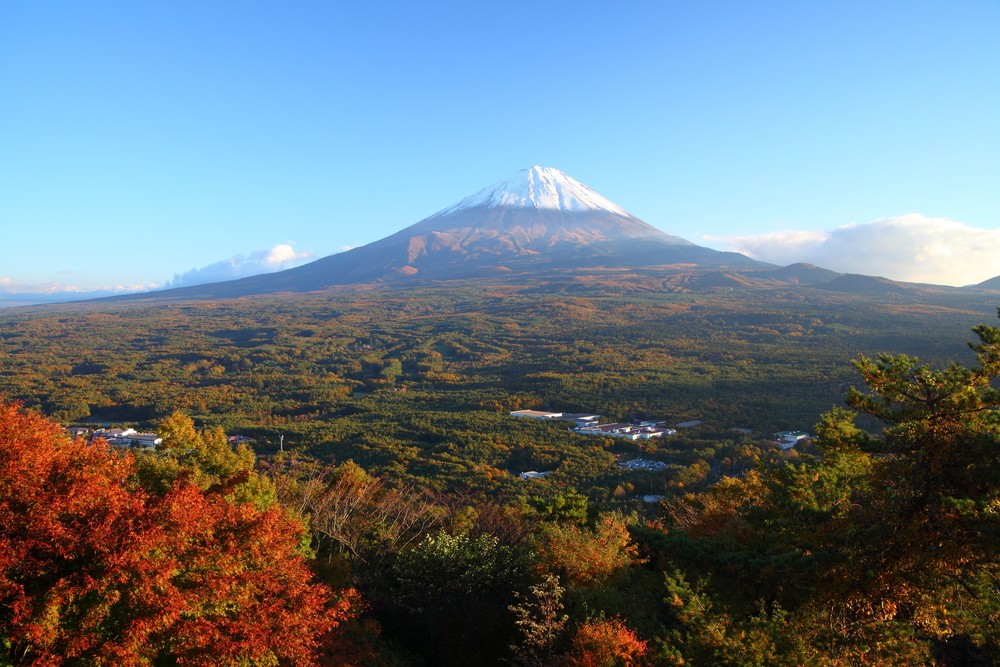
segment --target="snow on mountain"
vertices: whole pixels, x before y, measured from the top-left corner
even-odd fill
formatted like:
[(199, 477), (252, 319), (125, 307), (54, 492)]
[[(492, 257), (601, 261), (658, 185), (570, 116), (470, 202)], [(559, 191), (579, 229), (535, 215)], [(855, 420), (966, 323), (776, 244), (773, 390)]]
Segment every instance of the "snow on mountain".
[(528, 208), (569, 212), (606, 212), (629, 217), (628, 212), (558, 169), (538, 166), (522, 170), (510, 178), (483, 189), (431, 217), (437, 217), (468, 209), (481, 208)]
[(158, 296), (200, 298), (309, 291), (339, 285), (386, 283), (397, 284), (423, 280), (460, 280), (499, 276), (568, 275), (576, 271), (676, 267), (685, 267), (685, 271), (708, 268), (773, 268), (742, 255), (715, 251), (666, 233), (633, 216), (620, 207), (559, 170), (537, 166), (480, 191), (443, 210), (378, 241), (290, 269), (231, 281), (165, 290)]

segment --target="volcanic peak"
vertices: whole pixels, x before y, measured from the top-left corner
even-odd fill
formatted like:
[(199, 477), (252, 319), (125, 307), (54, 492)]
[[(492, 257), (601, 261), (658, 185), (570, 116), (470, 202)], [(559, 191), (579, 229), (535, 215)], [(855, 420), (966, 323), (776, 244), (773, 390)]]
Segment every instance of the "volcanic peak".
[(172, 289), (158, 293), (165, 298), (210, 298), (311, 291), (333, 286), (383, 283), (404, 284), (424, 280), (462, 280), (503, 275), (529, 277), (595, 270), (683, 267), (685, 274), (693, 269), (774, 269), (740, 254), (719, 252), (663, 232), (636, 217), (559, 170), (536, 166), (480, 191), (454, 205), (378, 241), (276, 273), (259, 275), (215, 284)]
[(535, 166), (518, 172), (512, 177), (481, 190), (454, 205), (439, 212), (432, 217), (442, 216), (468, 209), (483, 208), (521, 208), (567, 212), (605, 212), (629, 217), (628, 212), (558, 169), (547, 167)]

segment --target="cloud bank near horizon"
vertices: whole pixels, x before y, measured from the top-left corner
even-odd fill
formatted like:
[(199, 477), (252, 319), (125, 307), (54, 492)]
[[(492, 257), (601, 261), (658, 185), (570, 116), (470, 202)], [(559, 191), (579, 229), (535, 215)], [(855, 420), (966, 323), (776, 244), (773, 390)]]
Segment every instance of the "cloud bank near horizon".
[(785, 231), (738, 237), (706, 237), (711, 241), (725, 244), (728, 248), (760, 260), (782, 265), (805, 262), (840, 272), (879, 276), (901, 281), (958, 286), (977, 284), (1000, 274), (1000, 229), (982, 229), (944, 218), (934, 218), (913, 213), (900, 216), (882, 218), (866, 223), (845, 225), (830, 231)]
[(132, 292), (139, 292), (157, 288), (159, 284), (147, 284), (117, 285), (93, 287), (84, 287), (60, 281), (33, 283), (16, 280), (8, 276), (1, 276), (0, 281), (0, 308), (16, 306), (74, 301), (97, 298)]
[(108, 286), (94, 287), (83, 287), (59, 281), (39, 283), (31, 283), (14, 280), (8, 276), (0, 277), (0, 293), (11, 295), (86, 295), (82, 298), (96, 293), (109, 294), (142, 291), (156, 288), (160, 284), (139, 284), (125, 285), (121, 284)]
[(237, 255), (225, 260), (175, 275), (171, 281), (160, 283), (84, 287), (67, 282), (59, 281), (32, 283), (16, 280), (8, 276), (0, 276), (0, 308), (15, 306), (82, 300), (122, 294), (201, 284), (234, 279), (264, 273), (271, 273), (302, 264), (314, 258), (314, 254), (307, 252), (297, 252), (290, 243), (276, 245), (267, 250), (254, 251), (248, 255)]
[(182, 274), (177, 274), (163, 287), (168, 288), (183, 287), (236, 279), (264, 273), (271, 273), (303, 264), (314, 258), (314, 254), (307, 252), (297, 252), (291, 243), (277, 244), (268, 250), (260, 250), (252, 252), (248, 255), (239, 255), (199, 268), (192, 269)]

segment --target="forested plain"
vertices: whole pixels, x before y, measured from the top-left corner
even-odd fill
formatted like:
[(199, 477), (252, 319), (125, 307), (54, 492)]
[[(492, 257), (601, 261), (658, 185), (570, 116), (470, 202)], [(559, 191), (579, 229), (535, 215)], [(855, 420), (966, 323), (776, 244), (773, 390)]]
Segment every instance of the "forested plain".
[[(309, 657), (281, 657), (290, 664), (700, 664), (989, 664), (1000, 657), (995, 640), (998, 618), (996, 562), (998, 466), (994, 412), (997, 342), (985, 328), (978, 358), (966, 343), (973, 327), (996, 317), (991, 296), (957, 291), (862, 296), (798, 287), (690, 292), (663, 289), (645, 279), (617, 275), (523, 283), (501, 280), (406, 289), (347, 288), (312, 294), (205, 301), (98, 302), (0, 312), (0, 395), (61, 424), (120, 425), (171, 433), (172, 451), (137, 454), (132, 478), (153, 498), (172, 498), (182, 482), (268, 512), (272, 504), (309, 529), (303, 553), (338, 605), (337, 637)], [(605, 421), (703, 422), (666, 439), (637, 442), (575, 434), (567, 422), (511, 418), (508, 412), (524, 408), (600, 414)], [(814, 432), (813, 442), (784, 453), (768, 441), (778, 429)], [(252, 437), (252, 448), (220, 468), (224, 434)], [(637, 456), (667, 464), (657, 471), (626, 471), (615, 463)], [(936, 367), (983, 368), (979, 376), (926, 369), (909, 356)], [(232, 491), (252, 474), (262, 480), (241, 496)], [(519, 479), (528, 470), (551, 473), (543, 479)]]

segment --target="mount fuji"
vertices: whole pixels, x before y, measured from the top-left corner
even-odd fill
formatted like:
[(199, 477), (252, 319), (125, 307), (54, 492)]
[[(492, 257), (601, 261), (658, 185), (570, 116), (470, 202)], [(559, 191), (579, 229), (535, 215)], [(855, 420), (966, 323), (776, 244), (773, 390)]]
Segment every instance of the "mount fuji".
[(639, 219), (585, 185), (557, 169), (535, 166), (482, 190), (384, 239), (292, 269), (224, 282), (172, 289), (154, 293), (161, 296), (204, 298), (309, 291), (337, 285), (384, 283), (397, 285), (435, 280), (469, 279), (494, 275), (524, 275), (581, 269), (662, 267), (746, 270), (772, 267), (737, 253), (715, 251), (665, 233)]

